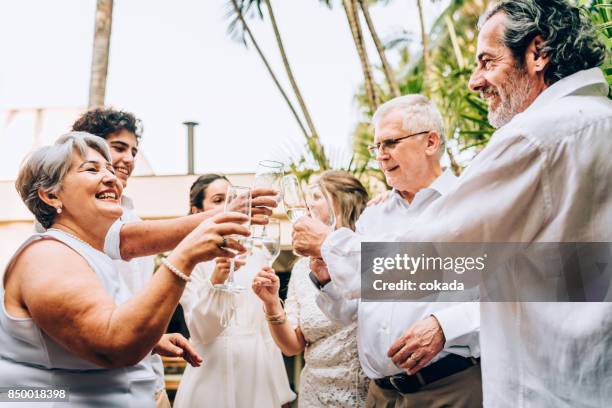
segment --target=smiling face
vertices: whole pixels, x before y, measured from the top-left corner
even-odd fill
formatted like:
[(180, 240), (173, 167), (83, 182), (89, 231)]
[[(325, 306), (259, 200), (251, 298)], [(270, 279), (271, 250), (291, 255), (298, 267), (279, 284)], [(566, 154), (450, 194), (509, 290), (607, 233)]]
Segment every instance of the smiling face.
[(112, 160), (112, 164), (116, 172), (117, 176), (125, 189), (127, 182), (134, 169), (135, 162), (135, 158), (138, 152), (138, 140), (135, 134), (125, 129), (123, 129), (106, 137), (106, 141), (110, 148)]
[[(411, 197), (422, 188), (426, 187), (436, 178), (439, 167), (439, 136), (433, 131), (429, 133), (407, 138), (391, 147), (380, 149), (376, 158), (388, 184), (400, 191), (403, 196), (405, 192)], [(385, 140), (395, 139), (420, 132), (431, 130), (426, 128), (414, 128), (410, 125), (404, 129), (404, 120), (405, 116), (401, 110), (395, 109), (388, 113), (379, 120), (374, 129), (375, 143), (379, 143)]]
[(123, 211), (120, 204), (120, 200), (123, 188), (119, 180), (114, 174), (114, 170), (111, 164), (107, 162), (103, 156), (94, 149), (88, 148), (85, 158), (75, 153), (72, 165), (65, 177), (57, 197), (61, 203), (62, 213), (56, 217), (55, 222), (63, 223), (72, 222), (84, 229), (93, 229), (105, 224), (109, 226), (121, 216)]
[(505, 14), (500, 12), (492, 16), (483, 26), (478, 36), (477, 59), (477, 66), (469, 81), (469, 86), (472, 91), (480, 93), (481, 97), (487, 101), (489, 110), (488, 119), (492, 126), (498, 128), (509, 122), (514, 116), (527, 108), (542, 90), (543, 82), (531, 69), (532, 56), (528, 54), (527, 63), (524, 67), (514, 57), (510, 49), (506, 47), (502, 41), (504, 30)]

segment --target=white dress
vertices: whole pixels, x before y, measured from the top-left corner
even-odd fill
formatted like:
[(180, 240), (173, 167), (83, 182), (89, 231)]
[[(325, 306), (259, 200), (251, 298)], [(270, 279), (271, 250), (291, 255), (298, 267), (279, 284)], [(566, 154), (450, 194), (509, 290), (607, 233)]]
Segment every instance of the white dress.
[[(34, 387), (53, 387), (69, 389), (69, 403), (45, 402), (30, 403), (36, 407), (115, 407), (119, 408), (128, 407), (138, 408), (155, 406), (154, 395), (156, 379), (148, 357), (132, 367), (112, 369), (102, 368), (75, 355), (56, 342), (37, 326), (31, 318), (19, 318), (9, 315), (4, 306), (4, 284), (0, 288), (0, 300), (2, 304), (0, 311), (0, 386), (16, 388), (25, 386)], [(45, 237), (50, 237), (64, 243), (82, 256), (87, 262), (116, 304), (120, 304), (129, 299), (132, 295), (120, 277), (111, 259), (103, 253), (63, 232), (56, 230), (49, 230), (42, 234), (36, 234), (29, 238), (16, 252), (6, 270), (10, 269), (16, 256), (32, 243)], [(4, 274), (0, 274), (3, 280)]]
[(368, 380), (360, 366), (358, 356), (356, 332), (357, 328), (356, 321), (347, 326), (331, 322), (316, 305), (316, 297), (318, 292), (308, 276), (310, 270), (307, 258), (302, 258), (295, 264), (290, 278), (285, 308), (289, 322), (295, 326), (299, 326), (307, 343), (304, 355), (305, 365), (301, 373), (298, 406), (306, 408), (317, 407), (352, 408), (365, 406), (365, 399), (367, 394)]
[[(174, 403), (175, 408), (196, 407), (237, 408), (276, 408), (295, 399), (295, 395), (290, 388), (281, 352), (272, 339), (264, 317), (262, 303), (251, 290), (252, 279), (264, 263), (263, 255), (256, 251), (242, 268), (235, 273), (235, 281), (248, 289), (237, 295), (228, 293), (214, 288), (209, 280), (214, 268), (214, 261), (198, 264), (191, 275), (192, 281), (187, 285), (181, 300), (186, 322), (191, 335), (190, 340), (205, 362), (199, 367), (186, 366)], [(226, 329), (220, 323), (221, 317), (233, 307), (235, 315)]]

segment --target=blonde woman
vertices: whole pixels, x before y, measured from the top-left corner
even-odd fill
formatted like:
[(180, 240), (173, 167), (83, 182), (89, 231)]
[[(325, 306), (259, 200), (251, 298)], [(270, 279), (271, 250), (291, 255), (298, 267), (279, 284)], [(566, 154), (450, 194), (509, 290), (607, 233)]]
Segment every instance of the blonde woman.
[[(276, 343), (285, 355), (296, 355), (304, 351), (305, 365), (301, 373), (298, 404), (299, 407), (360, 407), (365, 405), (368, 382), (359, 364), (356, 338), (357, 322), (352, 322), (346, 326), (331, 322), (318, 307), (315, 301), (318, 291), (309, 277), (310, 265), (320, 261), (316, 259), (303, 258), (296, 263), (292, 271), (284, 311), (278, 294), (279, 286), (279, 279), (271, 268), (264, 267), (253, 280), (253, 290), (263, 302), (272, 335)], [(331, 197), (337, 228), (344, 227), (355, 229), (355, 223), (366, 206), (368, 199), (367, 191), (358, 180), (346, 172), (338, 171), (328, 171), (321, 174), (319, 180)], [(315, 199), (312, 205), (320, 217), (326, 218), (328, 209), (323, 200), (319, 201)]]

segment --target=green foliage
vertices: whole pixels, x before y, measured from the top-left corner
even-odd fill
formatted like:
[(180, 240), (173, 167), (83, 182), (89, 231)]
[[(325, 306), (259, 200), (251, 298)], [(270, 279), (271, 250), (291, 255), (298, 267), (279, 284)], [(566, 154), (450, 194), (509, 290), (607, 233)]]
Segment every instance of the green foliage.
[[(490, 5), (490, 0), (451, 0), (449, 5), (434, 22), (430, 31), (431, 76), (427, 96), (435, 101), (443, 116), (447, 133), (450, 164), (457, 173), (484, 147), (495, 130), (487, 121), (488, 110), (486, 102), (468, 89), (468, 82), (474, 65), (477, 42), (476, 26), (479, 17)], [(373, 130), (369, 124), (372, 114), (369, 110), (363, 84), (357, 90), (355, 98), (364, 118), (355, 127), (352, 146), (353, 153), (348, 164), (341, 167), (363, 180), (370, 192), (378, 190), (384, 181), (384, 176), (378, 169), (367, 149), (367, 145), (373, 142)], [(412, 40), (408, 34), (402, 33), (386, 43), (386, 51), (399, 51), (400, 61), (396, 73), (402, 94), (423, 93), (423, 68), (422, 53), (410, 54), (410, 45)], [(589, 14), (607, 50), (612, 50), (612, 3), (608, 0), (573, 0)], [(294, 167), (298, 175), (305, 178), (316, 172), (303, 157)], [(612, 58), (609, 52), (602, 67), (612, 91)], [(384, 102), (392, 97), (384, 82), (375, 85)]]
[(612, 2), (609, 0), (594, 0), (590, 1), (580, 0), (576, 3), (583, 8), (589, 15), (595, 26), (598, 35), (608, 51), (607, 56), (602, 66), (603, 71), (606, 76), (610, 88), (609, 97), (612, 97), (612, 53), (609, 51), (612, 50)]

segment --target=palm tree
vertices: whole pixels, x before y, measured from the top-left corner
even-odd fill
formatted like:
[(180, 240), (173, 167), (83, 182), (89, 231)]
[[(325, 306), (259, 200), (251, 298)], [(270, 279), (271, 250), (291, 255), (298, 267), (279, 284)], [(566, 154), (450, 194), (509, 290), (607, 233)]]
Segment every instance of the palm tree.
[[(307, 107), (290, 65), (274, 13), (271, 0), (231, 0), (235, 17), (240, 21), (244, 31), (248, 34), (249, 38), (256, 48), (260, 57), (271, 75), (275, 83), (283, 95), (293, 114), (299, 122), (306, 139), (307, 145), (318, 165), (323, 169), (329, 169), (329, 162), (326, 156), (324, 148), (321, 143), (310, 113)], [(283, 64), (294, 94), (299, 105), (309, 131), (306, 131), (293, 105), (289, 100), (285, 92), (280, 85), (267, 60), (263, 55), (256, 42), (253, 35), (246, 22), (244, 15), (252, 6), (256, 6), (260, 17), (263, 18), (261, 7), (262, 2), (264, 2), (268, 12), (278, 48), (282, 58)]]
[(400, 90), (392, 68), (391, 67), (386, 56), (384, 48), (375, 28), (369, 12), (369, 7), (368, 0), (359, 0), (359, 3), (371, 36), (375, 45), (382, 64), (383, 70), (392, 95), (395, 97), (400, 96)]
[(428, 35), (426, 31), (423, 13), (422, 0), (417, 0), (417, 5), (419, 17), (419, 22), (421, 34), (422, 48), (423, 70), (423, 93), (429, 96), (429, 91), (428, 93), (429, 85), (430, 61), (429, 52), (429, 40)]
[(97, 0), (95, 19), (95, 26), (91, 68), (89, 98), (88, 107), (90, 108), (104, 106), (106, 84), (108, 68), (110, 41), (112, 21), (113, 0)]
[(358, 54), (364, 77), (364, 84), (369, 110), (373, 113), (377, 108), (380, 101), (377, 95), (375, 85), (374, 79), (365, 46), (365, 43), (357, 11), (357, 0), (342, 0), (343, 5), (351, 32)]

